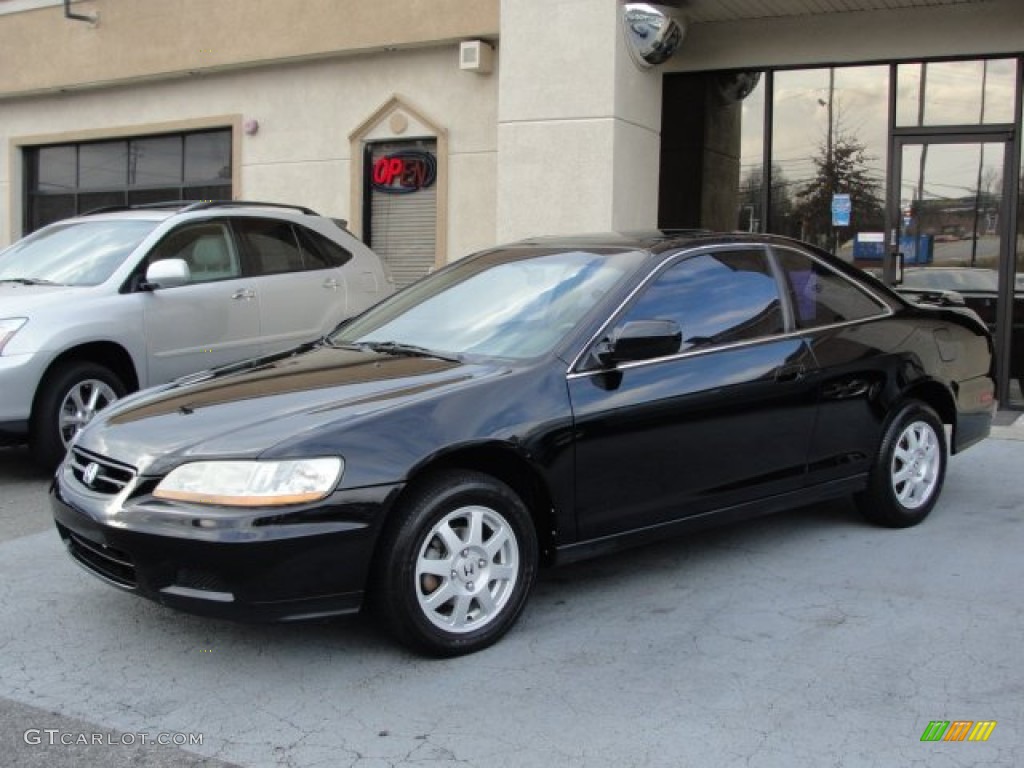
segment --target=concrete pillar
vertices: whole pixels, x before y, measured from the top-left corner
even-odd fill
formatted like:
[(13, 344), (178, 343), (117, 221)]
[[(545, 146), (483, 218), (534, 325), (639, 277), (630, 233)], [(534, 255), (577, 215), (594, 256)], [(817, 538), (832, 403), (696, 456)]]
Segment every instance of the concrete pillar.
[(501, 0), (499, 96), (498, 108), (497, 233), (499, 242), (535, 235), (654, 228), (657, 221), (662, 76), (659, 69), (639, 71), (630, 59), (621, 27), (619, 2), (612, 0)]

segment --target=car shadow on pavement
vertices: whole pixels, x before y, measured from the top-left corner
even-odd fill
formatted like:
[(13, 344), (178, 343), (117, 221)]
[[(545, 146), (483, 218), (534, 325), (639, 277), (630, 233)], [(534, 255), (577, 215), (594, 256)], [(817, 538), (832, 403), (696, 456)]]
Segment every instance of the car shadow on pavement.
[(0, 485), (10, 482), (41, 480), (49, 479), (51, 473), (34, 463), (27, 448), (23, 446), (0, 447)]

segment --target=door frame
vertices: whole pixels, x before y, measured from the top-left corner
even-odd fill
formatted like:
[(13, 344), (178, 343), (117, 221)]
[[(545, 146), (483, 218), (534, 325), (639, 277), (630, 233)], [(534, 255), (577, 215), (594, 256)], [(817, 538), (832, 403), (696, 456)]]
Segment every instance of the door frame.
[[(1011, 339), (1017, 257), (1016, 248), (1017, 237), (1018, 173), (1016, 169), (1020, 167), (1020, 147), (1014, 126), (1007, 124), (974, 126), (945, 126), (898, 128), (890, 125), (890, 142), (887, 177), (889, 181), (886, 204), (886, 230), (889, 234), (889, 253), (898, 252), (901, 216), (902, 156), (904, 147), (963, 144), (1002, 144), (1004, 149), (1002, 195), (1004, 213), (999, 224), (1000, 252), (996, 314), (995, 354), (996, 360), (996, 396), (1001, 408), (1024, 409), (1024, 403), (1011, 404), (1009, 400)], [(890, 284), (895, 281), (896, 256), (887, 262), (884, 279)]]

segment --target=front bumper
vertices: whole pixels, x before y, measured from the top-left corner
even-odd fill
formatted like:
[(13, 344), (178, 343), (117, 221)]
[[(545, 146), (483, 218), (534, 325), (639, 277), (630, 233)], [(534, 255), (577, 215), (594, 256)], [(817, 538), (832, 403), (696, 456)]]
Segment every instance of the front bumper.
[(362, 604), (366, 579), (381, 523), (399, 485), (338, 491), (315, 505), (292, 509), (218, 511), (162, 502), (143, 495), (120, 504), (78, 487), (65, 465), (52, 485), (50, 498), (57, 529), (73, 560), (90, 572), (110, 584), (171, 607), (193, 613), (245, 621), (282, 621), (324, 617), (358, 611)]
[(0, 355), (0, 392), (4, 393), (0, 401), (0, 434), (9, 438), (27, 435), (33, 400), (45, 367), (42, 354), (26, 355)]

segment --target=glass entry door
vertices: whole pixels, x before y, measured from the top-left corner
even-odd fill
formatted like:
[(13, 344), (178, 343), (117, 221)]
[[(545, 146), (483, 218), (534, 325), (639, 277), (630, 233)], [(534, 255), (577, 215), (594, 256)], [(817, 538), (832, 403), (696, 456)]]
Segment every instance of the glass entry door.
[(895, 138), (895, 176), (889, 203), (903, 261), (903, 289), (952, 290), (962, 295), (966, 304), (978, 313), (996, 337), (997, 361), (997, 393), (1002, 404), (1024, 405), (1020, 382), (1024, 375), (1024, 332), (1011, 326), (1022, 323), (1020, 310), (1013, 313), (1016, 321), (1010, 322), (1008, 309), (1013, 305), (1015, 274), (1005, 201), (1011, 198), (1007, 186), (1014, 180), (1008, 166), (1012, 152), (1009, 137), (959, 136)]

